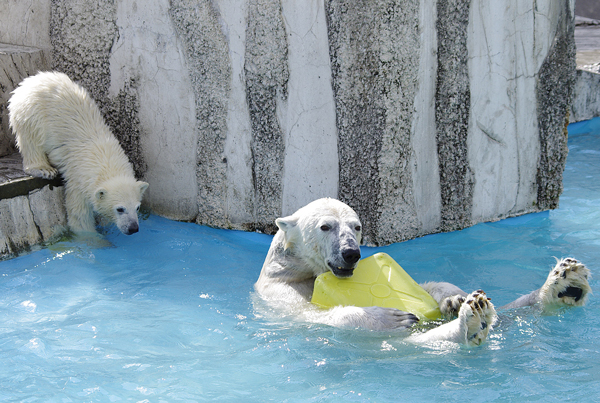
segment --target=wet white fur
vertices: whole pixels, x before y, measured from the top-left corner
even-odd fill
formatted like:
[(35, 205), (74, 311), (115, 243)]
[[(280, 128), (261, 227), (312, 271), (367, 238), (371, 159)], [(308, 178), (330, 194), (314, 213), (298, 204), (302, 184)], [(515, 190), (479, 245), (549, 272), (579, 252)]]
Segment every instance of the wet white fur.
[[(334, 262), (333, 266), (342, 265), (340, 254), (343, 246), (361, 242), (360, 222), (355, 212), (342, 202), (328, 198), (317, 200), (300, 209), (291, 216), (276, 220), (279, 230), (273, 240), (255, 288), (257, 292), (270, 307), (309, 322), (325, 324), (339, 327), (378, 330), (400, 329), (407, 328), (417, 320), (413, 315), (393, 308), (371, 307), (338, 306), (331, 309), (320, 309), (310, 303), (315, 279), (318, 275), (332, 269), (328, 262)], [(475, 340), (477, 344), (481, 343), (491, 327), (495, 313), (493, 305), (486, 300), (484, 292), (479, 292), (480, 297), (473, 297), (468, 305), (465, 301), (464, 312), (455, 320), (414, 338), (414, 342), (425, 342), (445, 340), (469, 344)], [(480, 298), (485, 298), (486, 304), (476, 310), (472, 307), (474, 299), (478, 302)], [(481, 323), (484, 319), (490, 321), (482, 331)], [(324, 224), (331, 227), (325, 232), (321, 228)]]
[[(591, 272), (585, 265), (573, 258), (557, 259), (556, 265), (551, 269), (545, 282), (541, 288), (521, 297), (510, 303), (500, 308), (503, 309), (510, 309), (536, 305), (540, 306), (544, 310), (551, 310), (555, 308), (573, 306), (584, 306), (592, 292), (591, 288), (588, 281), (591, 279)], [(582, 297), (578, 300), (571, 296), (560, 296), (569, 286), (582, 289)]]
[(416, 343), (426, 343), (435, 342), (440, 340), (449, 341), (470, 346), (477, 346), (482, 344), (487, 338), (488, 334), (497, 318), (496, 312), (494, 306), (488, 299), (483, 291), (476, 291), (465, 297), (465, 302), (461, 304), (457, 318), (425, 333), (411, 335), (407, 340)]
[(51, 178), (59, 171), (65, 180), (66, 205), (69, 227), (75, 232), (95, 232), (94, 211), (114, 222), (121, 231), (125, 233), (138, 225), (137, 211), (143, 194), (147, 187), (147, 183), (135, 180), (132, 167), (118, 142), (105, 123), (97, 106), (85, 89), (74, 83), (64, 74), (54, 72), (43, 72), (27, 78), (14, 90), (9, 102), (9, 123), (16, 137), (16, 141), (23, 158), (24, 170), (32, 176)]
[[(375, 307), (365, 308), (340, 306), (329, 310), (319, 309), (310, 303), (315, 279), (319, 275), (330, 270), (329, 261), (335, 267), (344, 265), (341, 250), (353, 242), (358, 248), (361, 238), (361, 225), (357, 215), (352, 209), (343, 203), (334, 199), (325, 198), (317, 200), (300, 209), (291, 216), (277, 219), (276, 223), (279, 229), (272, 242), (255, 288), (259, 295), (271, 305), (288, 314), (296, 315), (310, 322), (327, 324), (340, 327), (358, 327), (379, 330), (408, 326), (414, 322), (412, 315), (393, 309)], [(325, 224), (331, 228), (327, 232), (321, 229)]]

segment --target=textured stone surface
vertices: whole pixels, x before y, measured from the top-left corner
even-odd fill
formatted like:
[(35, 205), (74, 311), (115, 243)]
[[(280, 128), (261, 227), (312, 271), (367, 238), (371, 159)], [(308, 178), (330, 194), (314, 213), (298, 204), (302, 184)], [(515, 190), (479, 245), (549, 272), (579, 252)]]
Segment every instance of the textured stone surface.
[(19, 44), (46, 44), (54, 58), (50, 65), (71, 75), (89, 89), (135, 166), (136, 173), (151, 184), (144, 201), (156, 214), (223, 227), (274, 231), (273, 218), (289, 214), (318, 196), (339, 197), (357, 209), (364, 223), (368, 243), (386, 243), (557, 206), (566, 154), (564, 130), (574, 79), (572, 0), (549, 2), (514, 0), (499, 3), (461, 0), (418, 1), (272, 0), (175, 0), (83, 2), (76, 0), (44, 0), (5, 4), (20, 17), (29, 16), (27, 6), (48, 18), (46, 33), (26, 18), (10, 18), (0, 12), (0, 39), (7, 37)]
[(64, 191), (62, 186), (53, 186), (47, 185), (39, 189), (35, 189), (27, 195), (0, 200), (0, 259), (13, 256), (27, 250), (34, 246), (46, 241), (52, 242), (65, 233), (67, 227), (66, 212), (64, 206)]
[(198, 187), (198, 205), (199, 211), (196, 219), (197, 223), (221, 226), (228, 225), (226, 205), (226, 181), (227, 159), (224, 153), (224, 146), (227, 135), (227, 109), (231, 78), (231, 72), (227, 42), (220, 25), (219, 14), (213, 3), (209, 1), (176, 0), (170, 2), (169, 14), (176, 28), (177, 33), (183, 44), (195, 99), (197, 139), (197, 160), (196, 172)]
[(600, 116), (600, 72), (594, 72), (583, 69), (578, 69), (576, 73), (573, 102), (571, 106), (570, 122), (576, 122), (591, 119)]
[(50, 34), (52, 50), (52, 68), (65, 73), (73, 80), (85, 87), (103, 111), (108, 105), (108, 89), (110, 85), (110, 68), (109, 59), (112, 46), (117, 34), (117, 27), (115, 22), (116, 10), (116, 1), (91, 2), (74, 0), (52, 0), (51, 5)]
[(471, 224), (472, 196), (474, 181), (473, 174), (468, 161), (467, 137), (469, 132), (470, 102), (470, 84), (468, 70), (467, 28), (469, 23), (470, 0), (438, 0), (437, 5), (437, 29), (438, 53), (435, 103), (436, 111), (437, 146), (440, 171), (441, 219), (440, 229), (444, 231), (460, 229)]
[(415, 2), (377, 1), (327, 1), (327, 11), (333, 80), (339, 136), (340, 173), (339, 198), (355, 208), (365, 227), (364, 235), (367, 242), (386, 242), (413, 237), (417, 234), (418, 228), (416, 222), (411, 176), (410, 156), (411, 125), (413, 118), (419, 56), (419, 43), (418, 32), (414, 29), (418, 24), (419, 10)]
[(589, 119), (600, 116), (600, 21), (583, 18), (576, 16), (575, 39), (577, 52), (576, 56), (577, 68), (573, 102), (571, 106), (570, 118), (570, 122), (576, 122)]
[(66, 231), (68, 227), (67, 225), (64, 190), (64, 186), (55, 187), (48, 185), (29, 193), (29, 205), (33, 214), (33, 218), (42, 240), (47, 241), (51, 241)]
[(537, 206), (541, 209), (552, 209), (558, 207), (559, 197), (562, 192), (562, 177), (568, 152), (567, 143), (568, 136), (567, 127), (569, 120), (568, 116), (575, 80), (575, 52), (573, 12), (568, 1), (557, 11), (557, 24), (556, 35), (548, 54), (539, 70), (536, 91), (538, 124), (540, 147), (540, 155), (537, 174)]
[(252, 133), (251, 151), (252, 155), (252, 177), (255, 194), (255, 221), (265, 223), (272, 223), (281, 212), (282, 181), (285, 149), (282, 129), (278, 118), (277, 101), (287, 99), (287, 84), (289, 77), (287, 62), (287, 42), (280, 2), (276, 0), (250, 0), (248, 3), (244, 73), (246, 78), (246, 95), (250, 117)]
[(0, 256), (17, 253), (41, 242), (42, 238), (36, 226), (27, 196), (19, 196), (14, 198), (0, 200)]
[(144, 203), (158, 214), (171, 218), (183, 220), (194, 220), (198, 213), (198, 183), (196, 171), (198, 133), (196, 119), (196, 103), (190, 75), (185, 67), (184, 44), (177, 38), (174, 25), (169, 17), (169, 1), (139, 3), (135, 0), (118, 1), (116, 11), (117, 39), (112, 48), (109, 61), (111, 82), (108, 95), (111, 100), (111, 113), (108, 119), (132, 160), (137, 173), (151, 184), (144, 196)]
[(64, 189), (61, 178), (50, 180), (30, 177), (22, 171), (22, 161), (20, 155), (17, 153), (12, 155), (0, 158), (0, 259), (13, 256), (42, 242), (51, 242), (64, 233), (67, 229), (66, 212), (64, 205)]
[(48, 60), (44, 51), (37, 48), (0, 43), (0, 157), (11, 154), (16, 151), (16, 147), (14, 137), (9, 128), (7, 104), (12, 92), (21, 81), (28, 76), (34, 74), (38, 71), (47, 69), (49, 66)]
[(338, 142), (339, 156), (339, 199), (345, 202), (355, 209), (364, 224), (363, 235), (366, 239), (372, 239), (376, 236), (381, 210), (379, 196), (381, 188), (378, 163), (385, 127), (385, 111), (381, 95), (383, 80), (378, 79), (380, 61), (377, 30), (379, 23), (377, 14), (379, 3), (366, 1), (354, 2), (337, 1), (333, 0), (326, 3), (334, 95), (336, 102), (336, 115), (339, 138)]
[[(537, 158), (525, 157), (539, 154), (539, 143), (537, 138), (530, 134), (537, 131), (537, 117), (530, 107), (536, 104), (535, 85), (537, 72), (547, 52), (535, 52), (542, 42), (535, 43), (530, 33), (535, 31), (535, 21), (541, 19), (542, 12), (531, 8), (530, 4), (512, 1), (510, 7), (506, 7), (506, 3), (490, 2), (476, 2), (471, 5), (468, 46), (470, 55), (468, 63), (471, 93), (469, 125), (469, 133), (467, 142), (469, 166), (473, 174), (473, 202), (471, 218), (475, 223), (495, 216), (499, 218), (535, 210), (537, 194), (536, 186)], [(515, 42), (507, 41), (499, 32), (514, 32)], [(497, 52), (488, 52), (495, 48)]]
[(134, 171), (138, 177), (142, 177), (146, 168), (145, 162), (140, 149), (141, 135), (140, 121), (137, 115), (139, 106), (135, 80), (128, 80), (114, 97), (110, 96), (111, 77), (110, 58), (114, 42), (118, 39), (118, 31), (116, 22), (117, 10), (117, 1), (97, 2), (83, 2), (75, 0), (57, 0), (51, 2), (50, 34), (52, 50), (52, 69), (66, 73), (70, 78), (86, 88), (103, 112), (106, 122), (120, 141), (128, 157), (134, 166)]

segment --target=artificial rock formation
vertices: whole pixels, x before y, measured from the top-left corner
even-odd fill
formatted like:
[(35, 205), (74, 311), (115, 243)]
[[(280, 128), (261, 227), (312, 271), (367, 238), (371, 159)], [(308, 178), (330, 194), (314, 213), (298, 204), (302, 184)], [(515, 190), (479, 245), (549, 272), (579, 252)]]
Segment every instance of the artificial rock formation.
[[(274, 220), (317, 198), (327, 196), (341, 199), (357, 210), (364, 224), (367, 243), (383, 244), (557, 206), (566, 154), (565, 132), (575, 75), (572, 1), (539, 2), (528, 0), (500, 2), (453, 0), (385, 0), (363, 1), (335, 0), (126, 0), (89, 3), (72, 0), (26, 1), (0, 6), (1, 42), (42, 47), (52, 55), (51, 65), (89, 88), (135, 165), (137, 174), (151, 184), (144, 201), (152, 211), (166, 217), (228, 228), (257, 229), (272, 232)], [(39, 23), (27, 25), (32, 8)]]

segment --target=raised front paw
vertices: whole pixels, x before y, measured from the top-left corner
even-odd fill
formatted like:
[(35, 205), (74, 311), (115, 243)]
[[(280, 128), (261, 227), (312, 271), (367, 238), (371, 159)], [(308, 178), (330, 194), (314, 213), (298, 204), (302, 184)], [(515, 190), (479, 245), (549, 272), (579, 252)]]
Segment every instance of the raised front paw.
[(28, 174), (34, 177), (37, 177), (47, 179), (51, 179), (55, 178), (58, 172), (56, 169), (51, 167), (46, 167), (48, 168), (26, 168), (24, 171)]
[(465, 301), (462, 305), (459, 312), (459, 320), (464, 321), (467, 327), (467, 345), (473, 346), (480, 345), (485, 341), (491, 328), (497, 317), (494, 306), (486, 295), (482, 290), (478, 290), (467, 296)]
[(555, 267), (551, 270), (545, 283), (540, 290), (540, 302), (545, 306), (583, 306), (586, 302), (588, 297), (591, 292), (591, 288), (588, 281), (591, 277), (590, 270), (584, 265), (575, 259), (571, 258), (557, 260)]
[(460, 309), (466, 298), (458, 293), (457, 295), (451, 296), (444, 299), (440, 302), (439, 307), (442, 314), (444, 316), (447, 318), (453, 318), (457, 316)]

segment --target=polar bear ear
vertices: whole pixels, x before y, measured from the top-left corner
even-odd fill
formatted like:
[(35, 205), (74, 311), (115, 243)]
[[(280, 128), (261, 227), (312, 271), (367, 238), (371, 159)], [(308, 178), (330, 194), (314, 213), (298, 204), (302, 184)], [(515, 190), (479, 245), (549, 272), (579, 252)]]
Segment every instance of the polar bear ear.
[(101, 200), (105, 198), (108, 192), (107, 191), (105, 188), (98, 188), (95, 193), (95, 199), (97, 200)]
[(148, 188), (149, 184), (147, 182), (139, 181), (137, 182), (140, 189), (140, 195), (143, 195), (147, 188)]
[(282, 218), (278, 218), (275, 222), (278, 227), (284, 234), (284, 249), (286, 250), (296, 241), (298, 229), (297, 227), (298, 219), (292, 216)]

